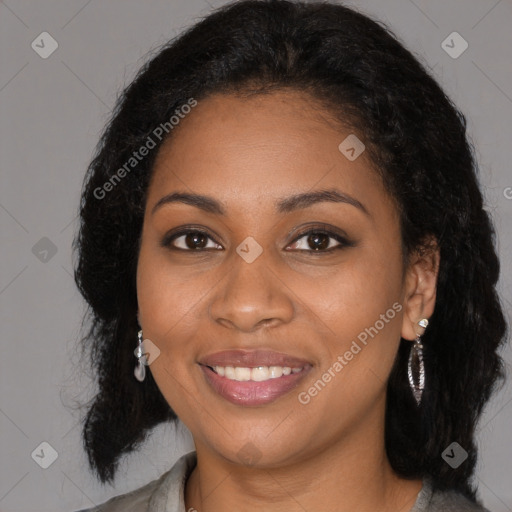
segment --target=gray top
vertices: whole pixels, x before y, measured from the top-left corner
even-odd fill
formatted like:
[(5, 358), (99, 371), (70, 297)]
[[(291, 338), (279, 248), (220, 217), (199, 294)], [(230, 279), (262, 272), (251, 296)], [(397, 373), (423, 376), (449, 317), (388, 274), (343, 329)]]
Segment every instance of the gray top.
[[(76, 512), (186, 512), (184, 497), (185, 482), (197, 463), (196, 452), (192, 451), (182, 456), (173, 467), (159, 478), (133, 491), (112, 498), (99, 506), (87, 509), (83, 509)], [(462, 495), (454, 491), (433, 492), (428, 479), (424, 479), (423, 486), (418, 495), (414, 505), (409, 512), (490, 512), (481, 506), (470, 501)]]

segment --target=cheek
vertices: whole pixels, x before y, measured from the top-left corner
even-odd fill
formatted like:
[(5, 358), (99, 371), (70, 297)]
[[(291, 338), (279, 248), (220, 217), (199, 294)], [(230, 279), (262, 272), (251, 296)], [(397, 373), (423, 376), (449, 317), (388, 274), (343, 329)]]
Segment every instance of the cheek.
[(172, 265), (170, 255), (166, 249), (161, 248), (156, 234), (148, 228), (143, 237), (137, 268), (137, 295), (141, 321), (147, 329), (156, 335), (160, 336), (186, 317), (188, 312), (193, 313), (192, 309), (204, 292), (200, 288), (205, 281), (201, 276), (194, 277), (192, 266), (187, 268), (179, 269)]
[(357, 335), (361, 330), (372, 325), (397, 301), (401, 301), (402, 278), (401, 257), (398, 251), (391, 252), (390, 250), (363, 248), (349, 257), (327, 277), (315, 280), (314, 285), (302, 288), (298, 294), (316, 311), (319, 316), (334, 333), (343, 337)]
[(190, 333), (194, 332), (194, 321), (195, 307), (198, 307), (198, 299), (202, 294), (197, 288), (197, 283), (186, 279), (178, 272), (171, 272), (164, 253), (163, 258), (160, 250), (155, 250), (143, 243), (139, 256), (137, 271), (137, 292), (140, 322), (144, 332), (144, 339), (149, 339), (160, 349), (160, 355), (150, 366), (150, 370), (159, 388), (172, 409), (183, 419), (188, 417), (188, 412), (191, 406), (187, 401), (188, 394), (183, 392), (184, 388), (190, 389), (192, 385), (190, 371), (196, 356), (190, 348)]
[(210, 270), (198, 270), (193, 263), (179, 268), (171, 262), (171, 257), (148, 236), (141, 246), (137, 270), (137, 292), (140, 320), (144, 333), (144, 338), (149, 338), (161, 351), (160, 356), (150, 368), (157, 380), (161, 378), (170, 378), (167, 373), (181, 382), (190, 379), (190, 369), (195, 366), (199, 349), (199, 333), (204, 332), (203, 328), (207, 304), (221, 277), (217, 272)]
[(176, 272), (169, 272), (165, 258), (160, 250), (153, 248), (152, 243), (143, 239), (137, 269), (137, 293), (140, 322), (144, 332), (144, 337), (152, 340), (160, 349), (163, 356), (168, 350), (167, 340), (173, 336), (173, 331), (186, 316), (187, 312), (191, 307), (190, 303), (192, 299), (189, 295), (187, 284), (180, 279)]
[(302, 295), (308, 298), (308, 304), (320, 321), (322, 329), (327, 326), (329, 334), (325, 339), (328, 356), (322, 363), (321, 371), (336, 375), (329, 396), (329, 400), (354, 403), (364, 395), (370, 397), (383, 390), (395, 358), (399, 343), (402, 321), (401, 289), (402, 275), (401, 252), (395, 248), (388, 247), (385, 252), (383, 248), (360, 251), (357, 257), (351, 259), (326, 281), (318, 281), (313, 289), (302, 291)]

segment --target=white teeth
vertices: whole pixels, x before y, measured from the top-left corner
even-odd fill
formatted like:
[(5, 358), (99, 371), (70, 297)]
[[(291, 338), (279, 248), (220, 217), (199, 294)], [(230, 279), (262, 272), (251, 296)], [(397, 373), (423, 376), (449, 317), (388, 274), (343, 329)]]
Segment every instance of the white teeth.
[(251, 369), (246, 367), (235, 367), (235, 380), (240, 381), (249, 381), (251, 378)]
[(278, 378), (282, 376), (283, 374), (283, 368), (278, 366), (270, 366), (269, 369), (270, 377), (273, 378)]
[(235, 375), (235, 371), (233, 367), (228, 367), (230, 366), (226, 367), (225, 368), (225, 377), (232, 380), (236, 380)]
[(251, 381), (260, 382), (289, 375), (292, 373), (296, 374), (303, 370), (303, 367), (297, 368), (274, 366), (261, 366), (253, 368), (245, 367), (234, 367), (228, 366), (224, 367), (215, 365), (214, 370), (218, 375), (231, 380), (242, 381)]
[(253, 368), (251, 371), (251, 380), (261, 382), (259, 381), (264, 381), (269, 379), (269, 372), (268, 367), (256, 367), (258, 368)]

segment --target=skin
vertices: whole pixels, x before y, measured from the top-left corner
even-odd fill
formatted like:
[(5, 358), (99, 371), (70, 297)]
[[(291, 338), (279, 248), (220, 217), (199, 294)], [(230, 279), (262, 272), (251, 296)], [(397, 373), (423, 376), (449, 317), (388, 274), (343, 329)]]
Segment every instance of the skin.
[[(199, 461), (186, 483), (185, 506), (201, 512), (224, 510), (265, 511), (410, 511), (421, 487), (421, 480), (403, 480), (393, 472), (384, 449), (385, 386), (402, 337), (412, 341), (422, 330), (416, 322), (431, 315), (434, 310), (439, 251), (411, 256), (407, 269), (403, 265), (397, 208), (386, 192), (366, 152), (351, 162), (337, 148), (352, 130), (334, 122), (317, 102), (303, 93), (285, 90), (245, 98), (217, 94), (200, 101), (159, 151), (148, 193), (137, 274), (139, 321), (146, 337), (158, 346), (162, 353), (149, 367), (166, 400), (192, 433)], [(297, 388), (268, 405), (248, 407), (233, 405), (211, 390), (197, 362), (204, 355), (228, 349), (270, 349), (309, 360), (314, 367)], [(397, 302), (402, 308), (306, 406), (299, 402), (298, 393), (308, 390), (366, 328), (371, 326)], [(274, 202), (294, 194), (334, 188), (362, 202), (368, 213), (350, 204), (325, 201), (286, 213), (277, 214)], [(352, 244), (322, 255), (305, 236), (296, 241), (302, 229), (320, 224), (345, 233)], [(192, 225), (209, 233), (207, 250), (175, 249), (160, 246), (169, 230)], [(177, 202), (165, 204), (151, 213), (160, 198), (174, 191), (208, 195), (223, 204), (225, 215), (208, 213), (192, 205)], [(235, 250), (250, 235), (264, 249), (261, 255), (249, 265)], [(253, 464), (244, 463), (239, 453), (247, 445), (258, 453)], [(190, 247), (183, 236), (173, 242), (180, 247)], [(338, 247), (336, 239), (325, 237), (321, 241)]]

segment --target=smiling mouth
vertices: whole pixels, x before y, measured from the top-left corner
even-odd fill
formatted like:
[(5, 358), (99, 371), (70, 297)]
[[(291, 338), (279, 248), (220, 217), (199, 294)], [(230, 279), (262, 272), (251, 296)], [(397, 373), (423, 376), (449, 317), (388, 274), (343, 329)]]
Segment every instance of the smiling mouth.
[(262, 366), (250, 367), (209, 365), (199, 364), (206, 381), (215, 395), (232, 404), (239, 406), (261, 406), (269, 404), (290, 393), (306, 376), (313, 367), (308, 363), (303, 366), (292, 367), (282, 366)]
[(221, 377), (231, 380), (241, 382), (253, 381), (254, 382), (264, 382), (273, 379), (281, 378), (281, 377), (299, 373), (303, 371), (305, 366), (298, 367), (280, 366), (259, 366), (255, 367), (225, 366), (208, 366), (211, 370)]

